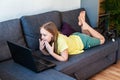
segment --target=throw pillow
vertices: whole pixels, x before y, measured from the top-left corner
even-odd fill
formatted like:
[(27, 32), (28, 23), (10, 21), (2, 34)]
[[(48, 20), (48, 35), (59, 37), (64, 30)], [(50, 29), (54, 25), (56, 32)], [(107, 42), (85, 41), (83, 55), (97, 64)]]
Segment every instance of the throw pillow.
[(63, 21), (62, 30), (61, 28), (61, 33), (67, 36), (71, 35), (72, 33), (76, 32), (68, 23), (64, 22)]

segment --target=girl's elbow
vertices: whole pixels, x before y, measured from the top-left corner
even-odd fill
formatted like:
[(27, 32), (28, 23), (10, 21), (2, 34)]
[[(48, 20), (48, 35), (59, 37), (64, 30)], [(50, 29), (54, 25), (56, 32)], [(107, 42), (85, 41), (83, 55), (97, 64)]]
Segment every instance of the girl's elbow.
[(59, 61), (65, 62), (68, 61), (68, 58), (64, 58)]
[(62, 60), (65, 62), (69, 60), (67, 59)]

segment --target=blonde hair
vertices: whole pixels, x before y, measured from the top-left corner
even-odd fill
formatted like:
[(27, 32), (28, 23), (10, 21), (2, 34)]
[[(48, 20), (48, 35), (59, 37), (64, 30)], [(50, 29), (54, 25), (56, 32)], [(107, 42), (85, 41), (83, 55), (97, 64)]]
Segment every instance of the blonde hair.
[(44, 24), (40, 27), (40, 29), (43, 28), (49, 32), (53, 35), (53, 37), (50, 43), (51, 46), (54, 41), (54, 52), (57, 53), (58, 44), (57, 43), (58, 34), (59, 32), (56, 25), (54, 24), (56, 23), (54, 23), (50, 21), (51, 22), (48, 22)]

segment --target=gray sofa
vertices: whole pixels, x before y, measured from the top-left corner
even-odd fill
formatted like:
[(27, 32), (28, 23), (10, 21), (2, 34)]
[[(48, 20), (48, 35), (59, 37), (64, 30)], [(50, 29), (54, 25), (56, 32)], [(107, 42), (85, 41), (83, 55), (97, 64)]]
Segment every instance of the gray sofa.
[[(19, 19), (15, 19), (7, 21), (1, 22), (0, 23), (0, 80), (49, 80), (85, 80), (90, 78), (90, 77), (106, 68), (112, 64), (116, 62), (116, 57), (118, 50), (118, 40), (117, 40), (114, 42), (110, 41), (106, 41), (104, 45), (94, 47), (87, 50), (81, 54), (76, 55), (72, 56), (68, 56), (70, 57), (68, 61), (66, 62), (62, 62), (56, 61), (53, 57), (49, 56), (46, 56), (42, 55), (38, 49), (39, 44), (38, 40), (40, 36), (39, 33), (39, 26), (40, 26), (46, 22), (51, 21), (55, 22), (55, 23), (60, 31), (61, 29), (62, 23), (65, 22), (69, 23), (72, 27), (74, 29), (77, 31), (80, 31), (80, 27), (77, 25), (78, 21), (78, 16), (80, 11), (85, 9), (81, 8), (79, 9), (78, 9), (67, 11), (62, 12), (58, 11), (52, 11), (44, 13), (33, 15), (27, 16), (23, 16)], [(47, 59), (51, 61), (56, 64), (56, 67), (49, 69), (39, 73), (36, 73), (20, 65), (15, 63), (12, 58), (10, 54), (10, 52), (6, 42), (7, 40), (11, 41), (29, 48), (33, 51), (35, 51), (37, 55)], [(86, 17), (86, 20), (90, 25), (88, 17)]]
[(116, 58), (117, 56), (117, 61), (119, 61), (120, 59), (120, 37), (118, 37), (118, 46), (117, 55)]

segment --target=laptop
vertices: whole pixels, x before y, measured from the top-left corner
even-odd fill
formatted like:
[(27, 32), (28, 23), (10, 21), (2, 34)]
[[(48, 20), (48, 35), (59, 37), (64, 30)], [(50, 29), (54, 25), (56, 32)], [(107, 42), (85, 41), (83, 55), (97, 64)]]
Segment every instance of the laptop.
[(11, 42), (9, 41), (7, 41), (8, 46), (11, 54), (14, 61), (15, 62), (31, 70), (36, 72), (40, 72), (53, 67), (56, 66), (55, 64), (47, 60), (34, 55), (32, 55), (36, 53), (34, 53), (29, 49), (25, 47), (19, 45)]

